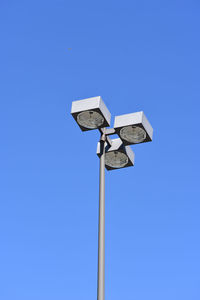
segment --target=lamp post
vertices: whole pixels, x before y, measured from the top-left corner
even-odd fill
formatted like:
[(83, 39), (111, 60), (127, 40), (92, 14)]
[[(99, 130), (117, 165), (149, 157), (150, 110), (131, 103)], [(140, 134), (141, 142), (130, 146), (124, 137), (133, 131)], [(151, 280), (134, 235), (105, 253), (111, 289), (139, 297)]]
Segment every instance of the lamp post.
[[(82, 131), (85, 131), (97, 129), (100, 131), (101, 137), (97, 145), (97, 154), (100, 159), (99, 188), (99, 208), (98, 253), (98, 272), (97, 295), (97, 300), (105, 300), (105, 167), (108, 171), (128, 167), (134, 165), (134, 153), (129, 145), (132, 145), (152, 141), (153, 129), (145, 116), (143, 112), (138, 112), (115, 117), (114, 128), (106, 128), (110, 125), (111, 115), (100, 96), (76, 101), (72, 102), (71, 113)], [(114, 134), (116, 134), (120, 137), (116, 139), (110, 139), (110, 135)]]
[(104, 300), (105, 298), (105, 148), (106, 136), (104, 130), (103, 131), (102, 135), (101, 133), (100, 146), (100, 164), (99, 185), (99, 224), (98, 229), (99, 227), (98, 234), (98, 264), (97, 295), (97, 299), (100, 300)]

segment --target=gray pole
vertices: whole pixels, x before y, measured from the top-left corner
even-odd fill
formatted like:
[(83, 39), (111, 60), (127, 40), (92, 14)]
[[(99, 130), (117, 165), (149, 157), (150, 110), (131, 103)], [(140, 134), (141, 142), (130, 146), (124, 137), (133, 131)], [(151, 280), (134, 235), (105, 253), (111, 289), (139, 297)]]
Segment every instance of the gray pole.
[(106, 137), (104, 133), (103, 133), (101, 137), (100, 144), (101, 152), (100, 161), (100, 168), (99, 189), (99, 224), (98, 243), (98, 281), (97, 296), (97, 300), (105, 300), (105, 143)]

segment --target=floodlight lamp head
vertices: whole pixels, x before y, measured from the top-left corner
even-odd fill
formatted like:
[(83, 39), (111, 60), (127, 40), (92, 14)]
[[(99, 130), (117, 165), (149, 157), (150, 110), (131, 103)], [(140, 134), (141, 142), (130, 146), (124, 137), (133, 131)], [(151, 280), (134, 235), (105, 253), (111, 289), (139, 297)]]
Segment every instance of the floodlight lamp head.
[(111, 115), (109, 111), (105, 105), (101, 97), (100, 96), (98, 97), (94, 97), (81, 100), (72, 102), (72, 106), (71, 113), (74, 118), (78, 124), (82, 131), (86, 131), (90, 130), (103, 128), (109, 126), (110, 126)]
[[(135, 165), (134, 164), (134, 153), (130, 147), (128, 146), (124, 146), (124, 145), (120, 138), (115, 139), (111, 140), (111, 147), (110, 145), (106, 143), (105, 152), (105, 166), (107, 170), (112, 170), (119, 169), (131, 166)], [(101, 150), (100, 143), (98, 143), (97, 148), (97, 154), (100, 158), (101, 154), (100, 152)]]
[(125, 145), (129, 145), (142, 143), (152, 141), (153, 133), (153, 129), (151, 125), (142, 111), (138, 112), (119, 116), (115, 117), (115, 120), (114, 125), (115, 131), (119, 136)]

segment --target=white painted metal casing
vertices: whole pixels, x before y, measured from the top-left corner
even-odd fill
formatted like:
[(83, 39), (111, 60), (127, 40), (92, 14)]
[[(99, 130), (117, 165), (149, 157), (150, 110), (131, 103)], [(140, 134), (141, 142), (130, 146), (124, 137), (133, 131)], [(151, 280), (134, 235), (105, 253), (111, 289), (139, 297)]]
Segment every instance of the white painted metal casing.
[(74, 118), (81, 129), (83, 131), (93, 130), (91, 129), (85, 128), (78, 124), (77, 120), (77, 116), (80, 112), (87, 111), (91, 111), (89, 110), (95, 111), (99, 113), (103, 116), (104, 120), (104, 122), (101, 126), (101, 128), (110, 126), (111, 115), (105, 104), (100, 96), (96, 97), (94, 97), (80, 100), (76, 101), (73, 101), (72, 104), (71, 113)]
[[(112, 146), (109, 146), (106, 142), (106, 147), (105, 149), (106, 153), (111, 152), (118, 151), (124, 153), (128, 158), (128, 163), (123, 168), (127, 167), (134, 166), (135, 157), (134, 153), (131, 148), (130, 146), (124, 146), (122, 140), (119, 138), (115, 139), (112, 139)], [(97, 154), (100, 158), (100, 142), (98, 142), (97, 147)], [(118, 168), (113, 168), (109, 166), (105, 165), (105, 166), (107, 170), (111, 170), (120, 169)]]
[(151, 125), (144, 114), (143, 110), (139, 112), (133, 113), (117, 116), (115, 118), (114, 127), (116, 132), (120, 137), (123, 141), (125, 145), (129, 145), (132, 144), (122, 139), (122, 138), (120, 135), (120, 130), (124, 127), (130, 126), (131, 125), (140, 127), (145, 130), (146, 134), (146, 139), (141, 143), (152, 141), (153, 135), (153, 129)]

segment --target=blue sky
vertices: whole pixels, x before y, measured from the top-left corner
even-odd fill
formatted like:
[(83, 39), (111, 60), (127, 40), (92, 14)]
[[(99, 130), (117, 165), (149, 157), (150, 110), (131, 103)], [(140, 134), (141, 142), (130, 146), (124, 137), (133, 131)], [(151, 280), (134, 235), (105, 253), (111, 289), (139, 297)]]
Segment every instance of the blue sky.
[(96, 299), (97, 265), (98, 197), (98, 159), (96, 155), (96, 144), (100, 136), (97, 131), (82, 133), (70, 115), (71, 102), (78, 99), (101, 95), (113, 116), (143, 110), (154, 128), (154, 142), (133, 146), (136, 158), (135, 167), (106, 173), (106, 299), (113, 300), (161, 300), (200, 300), (200, 247), (199, 234), (200, 228), (199, 153), (200, 65), (200, 1), (155, 1), (61, 1), (8, 1), (2, 0), (0, 4), (0, 80), (1, 84), (0, 95), (1, 106), (0, 113), (1, 140), (0, 197), (0, 300), (58, 300)]

